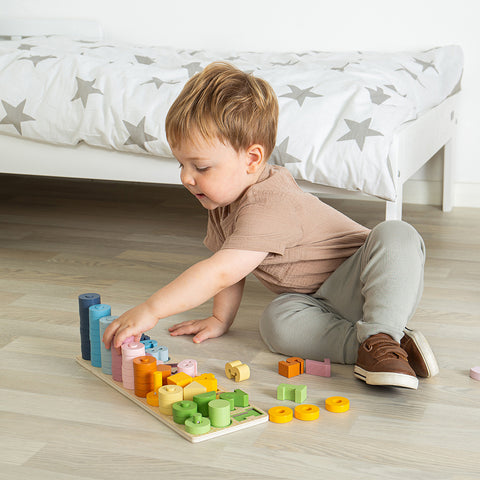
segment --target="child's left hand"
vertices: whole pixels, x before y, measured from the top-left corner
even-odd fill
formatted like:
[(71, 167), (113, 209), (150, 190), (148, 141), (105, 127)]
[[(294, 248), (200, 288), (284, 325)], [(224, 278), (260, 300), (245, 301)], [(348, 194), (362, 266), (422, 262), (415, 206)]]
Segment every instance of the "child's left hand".
[(222, 321), (213, 315), (204, 319), (187, 321), (174, 325), (168, 329), (171, 336), (188, 335), (195, 335), (192, 339), (194, 343), (200, 343), (210, 338), (215, 338), (220, 336), (227, 332), (231, 324)]

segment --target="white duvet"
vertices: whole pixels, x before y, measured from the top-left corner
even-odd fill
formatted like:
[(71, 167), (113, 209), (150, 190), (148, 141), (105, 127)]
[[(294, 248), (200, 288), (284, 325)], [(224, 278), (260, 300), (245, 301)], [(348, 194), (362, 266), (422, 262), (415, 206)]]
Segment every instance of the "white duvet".
[(411, 120), (459, 90), (463, 66), (463, 56), (460, 47), (450, 46), (415, 52), (352, 52), (334, 53), (313, 51), (292, 53), (217, 52), (201, 50), (177, 50), (173, 48), (120, 45), (101, 42), (90, 43), (54, 36), (0, 42), (0, 133), (65, 145), (74, 145), (82, 141), (95, 146), (168, 157), (172, 155), (165, 138), (164, 123), (168, 109), (188, 79), (212, 61), (225, 60), (270, 82), (278, 96), (280, 111), (277, 145), (270, 162), (287, 166), (295, 178), (329, 186), (360, 191), (393, 201), (396, 195), (388, 154), (394, 132), (402, 123)]

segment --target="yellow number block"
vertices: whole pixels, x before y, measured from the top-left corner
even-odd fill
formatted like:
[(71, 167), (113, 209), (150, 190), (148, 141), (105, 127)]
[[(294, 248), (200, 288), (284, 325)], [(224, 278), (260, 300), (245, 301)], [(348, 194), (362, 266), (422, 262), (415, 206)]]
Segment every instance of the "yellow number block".
[(250, 376), (250, 371), (249, 367), (241, 362), (242, 361), (237, 360), (237, 361), (230, 362), (225, 365), (225, 372), (226, 376), (230, 379), (234, 378), (236, 382), (247, 380)]
[(290, 407), (279, 406), (277, 407), (273, 407), (268, 410), (269, 418), (270, 421), (276, 423), (285, 423), (290, 422), (293, 418), (293, 411)]
[(336, 413), (342, 413), (348, 411), (350, 407), (350, 404), (348, 399), (344, 397), (336, 396), (326, 398), (325, 403), (325, 407), (328, 411)]
[(217, 383), (217, 381), (213, 373), (205, 373), (201, 375), (193, 378), (193, 381), (197, 382), (206, 387), (207, 391), (207, 392), (214, 391), (216, 392), (218, 388)]
[(302, 404), (295, 407), (294, 414), (297, 419), (305, 421), (311, 421), (319, 418), (319, 413), (320, 411), (318, 406), (306, 404)]
[(167, 380), (167, 384), (170, 385), (179, 385), (180, 387), (184, 387), (189, 384), (193, 381), (193, 378), (187, 374), (183, 372), (180, 372), (175, 374), (168, 377)]

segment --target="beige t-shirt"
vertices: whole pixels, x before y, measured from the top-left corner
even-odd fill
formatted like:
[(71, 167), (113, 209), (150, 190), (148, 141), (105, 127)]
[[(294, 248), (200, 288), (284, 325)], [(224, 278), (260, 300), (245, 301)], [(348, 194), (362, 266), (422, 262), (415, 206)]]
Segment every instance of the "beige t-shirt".
[(267, 164), (257, 183), (248, 188), (240, 198), (229, 205), (209, 211), (207, 231), (204, 243), (212, 252), (228, 248), (256, 251), (270, 252), (253, 273), (266, 287), (276, 293), (292, 292), (303, 293), (314, 293), (327, 278), (344, 260), (352, 255), (364, 242), (368, 234), (369, 230), (322, 202), (314, 196), (302, 191), (286, 168)]

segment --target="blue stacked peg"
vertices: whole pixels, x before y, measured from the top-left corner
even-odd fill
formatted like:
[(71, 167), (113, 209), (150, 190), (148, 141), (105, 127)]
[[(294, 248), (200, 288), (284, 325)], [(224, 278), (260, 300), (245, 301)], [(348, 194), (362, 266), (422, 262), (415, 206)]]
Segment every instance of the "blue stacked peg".
[(102, 340), (100, 336), (100, 318), (111, 315), (111, 306), (106, 304), (97, 304), (89, 307), (89, 330), (90, 336), (91, 358), (91, 364), (95, 367), (102, 367), (101, 354), (101, 348)]
[(101, 303), (100, 295), (96, 293), (85, 293), (78, 296), (79, 305), (80, 327), (81, 348), (82, 358), (85, 360), (90, 360), (91, 358), (90, 336), (89, 331), (89, 307), (93, 305)]

